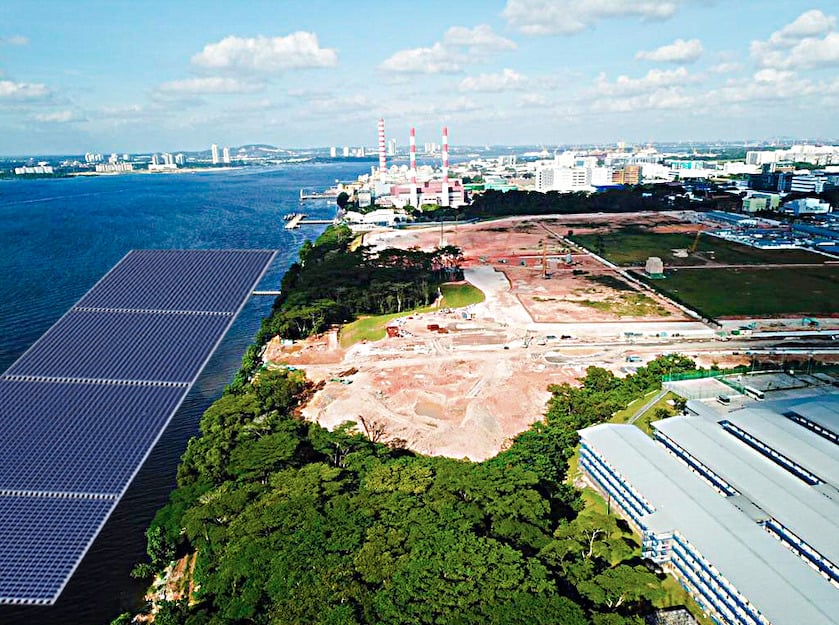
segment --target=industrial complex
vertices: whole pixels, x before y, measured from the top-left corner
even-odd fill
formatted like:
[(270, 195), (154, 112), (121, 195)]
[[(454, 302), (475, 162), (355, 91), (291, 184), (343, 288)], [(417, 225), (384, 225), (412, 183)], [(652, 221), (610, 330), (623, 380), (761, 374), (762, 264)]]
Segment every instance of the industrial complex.
[(717, 622), (748, 625), (834, 624), (839, 610), (839, 445), (839, 396), (832, 394), (764, 401), (757, 407), (727, 411), (708, 403), (688, 402), (688, 414), (653, 422), (655, 441), (632, 425), (602, 424), (581, 431), (581, 467), (585, 477), (643, 537), (643, 555), (673, 574)]

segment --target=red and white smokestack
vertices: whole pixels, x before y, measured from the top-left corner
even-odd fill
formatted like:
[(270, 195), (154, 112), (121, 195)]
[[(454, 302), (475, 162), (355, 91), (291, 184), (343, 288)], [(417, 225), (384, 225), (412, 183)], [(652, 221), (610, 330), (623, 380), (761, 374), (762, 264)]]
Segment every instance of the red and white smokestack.
[(383, 117), (378, 120), (378, 140), (379, 162), (379, 171), (380, 179), (384, 181), (387, 169), (386, 154), (385, 130)]
[(442, 167), (443, 181), (447, 183), (448, 182), (449, 166), (449, 158), (448, 135), (448, 131), (447, 127), (443, 127), (442, 144)]
[(416, 150), (416, 146), (415, 127), (410, 129), (409, 143), (410, 195), (410, 203), (414, 208), (418, 208), (417, 181)]
[(416, 177), (417, 173), (416, 162), (416, 145), (415, 128), (411, 128), (410, 131), (409, 143), (410, 173), (411, 184), (416, 185)]
[(441, 206), (447, 207), (450, 203), (449, 198), (449, 156), (448, 135), (448, 131), (447, 127), (443, 127), (442, 144), (442, 173), (443, 179), (441, 189)]

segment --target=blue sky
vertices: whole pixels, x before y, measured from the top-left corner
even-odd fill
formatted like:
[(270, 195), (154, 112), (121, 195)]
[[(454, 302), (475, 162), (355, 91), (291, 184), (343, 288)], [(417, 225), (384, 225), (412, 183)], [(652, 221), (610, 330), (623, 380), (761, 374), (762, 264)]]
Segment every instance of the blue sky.
[(285, 147), (375, 144), (376, 118), (384, 116), (388, 135), (405, 144), (409, 126), (416, 126), (418, 142), (439, 141), (440, 127), (448, 124), (452, 144), (533, 144), (731, 140), (762, 140), (779, 136), (831, 140), (839, 137), (839, 7), (832, 1), (800, 2), (793, 0), (578, 0), (338, 1), (163, 1), (118, 2), (43, 0), (0, 3), (0, 154), (169, 151), (263, 142)]

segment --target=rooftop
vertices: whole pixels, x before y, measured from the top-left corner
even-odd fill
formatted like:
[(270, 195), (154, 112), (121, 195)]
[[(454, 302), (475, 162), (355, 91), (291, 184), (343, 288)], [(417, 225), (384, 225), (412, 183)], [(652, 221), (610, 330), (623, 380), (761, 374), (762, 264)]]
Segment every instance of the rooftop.
[(689, 542), (774, 625), (827, 624), (836, 625), (839, 612), (839, 591), (734, 506), (729, 500), (718, 495), (700, 478), (637, 428), (630, 425), (603, 424), (580, 431), (583, 441), (595, 450), (657, 509), (654, 513), (642, 518), (642, 522), (655, 532), (677, 531)]

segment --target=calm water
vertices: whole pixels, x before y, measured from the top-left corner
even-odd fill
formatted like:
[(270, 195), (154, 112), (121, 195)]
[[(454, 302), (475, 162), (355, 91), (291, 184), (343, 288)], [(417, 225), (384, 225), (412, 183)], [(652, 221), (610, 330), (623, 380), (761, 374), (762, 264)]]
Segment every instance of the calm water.
[[(308, 226), (292, 232), (283, 230), (282, 215), (299, 210), (298, 189), (319, 189), (366, 171), (369, 163), (345, 164), (297, 164), (269, 170), (259, 169), (172, 175), (145, 175), (26, 181), (0, 181), (0, 371), (4, 370), (129, 250), (141, 248), (269, 248), (281, 251), (259, 287), (274, 289), (305, 238), (314, 238), (323, 228)], [(200, 415), (232, 377), (246, 348), (271, 306), (271, 297), (254, 297), (249, 301), (69, 583), (54, 607), (0, 606), (0, 625), (105, 625), (119, 613), (139, 606), (145, 586), (130, 579), (129, 570), (145, 556), (144, 530), (173, 487), (177, 464), (189, 437), (196, 433)], [(305, 202), (305, 211), (313, 218), (332, 218), (336, 208), (331, 201)]]

